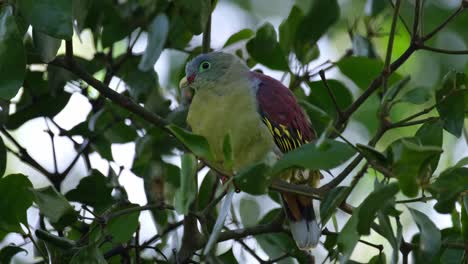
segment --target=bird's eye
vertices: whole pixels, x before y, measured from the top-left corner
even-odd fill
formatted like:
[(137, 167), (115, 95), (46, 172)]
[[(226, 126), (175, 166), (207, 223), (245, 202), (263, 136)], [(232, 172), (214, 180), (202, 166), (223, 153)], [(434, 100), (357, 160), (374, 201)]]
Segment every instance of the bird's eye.
[(199, 71), (202, 72), (207, 70), (211, 68), (211, 64), (207, 61), (205, 61), (201, 63), (199, 67)]

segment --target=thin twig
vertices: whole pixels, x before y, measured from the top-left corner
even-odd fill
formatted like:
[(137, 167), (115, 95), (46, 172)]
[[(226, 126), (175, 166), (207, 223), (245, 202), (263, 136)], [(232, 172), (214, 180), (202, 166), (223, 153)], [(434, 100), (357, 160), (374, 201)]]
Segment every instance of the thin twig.
[(445, 54), (452, 55), (468, 55), (468, 50), (451, 50), (436, 48), (424, 45), (420, 45), (419, 48), (425, 50), (431, 51), (433, 52)]
[(340, 117), (342, 114), (342, 112), (337, 102), (337, 100), (333, 92), (329, 86), (326, 78), (325, 73), (323, 70), (320, 70), (319, 73), (321, 79), (324, 84), (331, 99), (336, 111), (338, 116)]
[[(389, 76), (391, 75), (390, 64), (392, 55), (393, 47), (394, 40), (399, 13), (401, 2), (401, 0), (396, 0), (393, 17), (392, 20), (390, 32), (388, 41), (386, 54), (383, 71), (383, 89), (384, 93), (387, 91), (388, 81)], [(417, 23), (414, 24), (417, 26)]]

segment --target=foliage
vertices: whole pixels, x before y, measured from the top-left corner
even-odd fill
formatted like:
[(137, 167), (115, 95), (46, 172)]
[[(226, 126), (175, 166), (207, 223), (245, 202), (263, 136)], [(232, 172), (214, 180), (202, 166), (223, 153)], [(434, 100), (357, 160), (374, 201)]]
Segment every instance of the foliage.
[[(255, 69), (260, 65), (270, 72), (280, 71), (312, 122), (318, 139), (286, 154), (274, 164), (257, 163), (244, 168), (234, 175), (220, 171), (206, 139), (189, 131), (185, 120), (192, 91), (177, 90), (178, 81), (183, 77), (185, 61), (211, 48), (212, 13), (227, 1), (195, 0), (131, 0), (125, 1), (97, 0), (0, 0), (0, 195), (0, 263), (8, 263), (15, 257), (36, 257), (45, 263), (179, 263), (193, 262), (234, 263), (245, 261), (247, 255), (261, 263), (309, 263), (315, 253), (298, 250), (290, 235), (277, 191), (296, 193), (320, 200), (320, 221), (324, 228), (322, 237), (325, 262), (355, 263), (359, 253), (355, 245), (362, 243), (377, 250), (371, 254), (366, 253), (368, 263), (406, 263), (411, 256), (415, 263), (461, 263), (468, 260), (468, 158), (452, 160), (454, 139), (468, 136), (465, 126), (468, 103), (467, 50), (455, 49), (441, 37), (453, 34), (467, 47), (467, 0), (462, 0), (457, 7), (444, 8), (429, 1), (354, 1), (318, 0), (296, 1), (284, 15), (277, 28), (265, 19), (226, 37), (222, 48), (234, 53)], [(11, 132), (36, 119), (44, 120), (51, 143), (54, 168), (45, 167)], [(143, 179), (147, 205), (132, 204), (116, 170), (118, 155), (111, 146), (132, 142), (136, 152), (131, 167), (121, 168)], [(290, 184), (276, 177), (282, 171), (291, 168), (321, 170), (324, 178), (318, 188)], [(91, 108), (86, 119), (66, 129), (55, 118), (77, 97), (86, 100)], [(7, 153), (34, 169), (49, 181), (46, 187), (35, 186), (30, 175), (23, 175), (8, 162)], [(140, 211), (151, 211), (156, 233), (146, 240), (141, 239)], [(57, 164), (64, 148), (57, 145), (65, 140), (70, 142), (76, 150), (69, 164)], [(231, 4), (255, 18), (260, 12), (251, 1), (230, 0)], [(322, 57), (330, 55), (319, 40), (328, 40), (344, 53), (335, 62)], [(414, 54), (429, 57), (437, 73), (426, 72), (421, 76), (414, 68), (427, 66)], [(229, 134), (224, 140), (223, 151), (227, 167), (232, 166), (232, 148)], [(453, 225), (441, 230), (433, 214), (451, 214)], [(97, 155), (110, 165), (105, 176), (89, 158)], [(7, 245), (8, 234), (20, 234), (26, 242), (21, 245)], [(166, 63), (168, 78), (160, 78), (154, 68), (155, 63)], [(77, 176), (82, 180), (65, 193), (64, 183)], [(86, 175), (76, 175), (75, 168), (81, 159), (84, 163)], [(403, 233), (412, 225), (417, 233), (411, 238)], [(79, 40), (90, 48), (84, 52), (77, 48)], [(358, 188), (365, 182), (374, 182), (374, 188)], [(233, 245), (239, 245), (246, 254), (237, 255)], [(356, 137), (356, 124), (367, 135)], [(419, 203), (428, 202), (425, 210), (416, 209)], [(272, 207), (260, 205), (267, 197)], [(34, 251), (25, 250), (28, 243), (33, 243)], [(172, 164), (169, 159), (180, 161), (181, 166)], [(382, 240), (388, 241), (389, 248), (380, 244)], [(224, 240), (233, 243), (217, 247)], [(137, 44), (146, 48), (137, 53)], [(206, 176), (199, 172), (209, 168)], [(202, 33), (203, 43), (196, 40)], [(34, 135), (42, 131), (27, 131)], [(351, 215), (343, 217), (338, 211)]]

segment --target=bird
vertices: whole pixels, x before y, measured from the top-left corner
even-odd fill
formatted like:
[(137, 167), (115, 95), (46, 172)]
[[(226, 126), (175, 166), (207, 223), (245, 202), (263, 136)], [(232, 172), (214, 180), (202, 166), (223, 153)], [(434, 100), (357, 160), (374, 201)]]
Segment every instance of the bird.
[[(221, 52), (212, 52), (198, 55), (186, 64), (185, 72), (186, 76), (180, 81), (179, 88), (193, 90), (194, 94), (189, 107), (186, 121), (193, 133), (200, 135), (206, 138), (213, 153), (214, 159), (211, 165), (221, 171), (231, 170), (234, 174), (243, 168), (259, 162), (270, 164), (279, 159), (287, 152), (310, 142), (316, 138), (316, 134), (308, 117), (299, 105), (292, 92), (279, 81), (262, 73), (250, 70), (246, 64), (238, 57), (232, 54)], [(286, 192), (281, 193), (283, 207), (288, 220), (292, 236), (300, 249), (308, 250), (317, 246), (321, 233), (321, 229), (314, 210), (312, 199), (308, 197)], [(316, 187), (320, 179), (321, 175), (319, 171), (311, 171), (295, 168), (282, 173), (278, 176), (291, 183), (298, 184), (306, 184)], [(224, 160), (223, 146), (228, 135), (230, 139), (232, 152), (232, 161), (228, 162)]]

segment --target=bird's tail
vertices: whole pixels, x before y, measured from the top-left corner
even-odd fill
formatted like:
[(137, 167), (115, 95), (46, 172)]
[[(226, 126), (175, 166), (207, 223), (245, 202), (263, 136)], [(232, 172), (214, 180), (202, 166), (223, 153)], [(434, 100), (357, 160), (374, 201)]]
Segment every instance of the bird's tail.
[(290, 224), (290, 229), (293, 237), (298, 247), (305, 250), (317, 247), (321, 233), (321, 229), (317, 221), (313, 206), (313, 200), (309, 197), (288, 193), (282, 193), (283, 206)]

